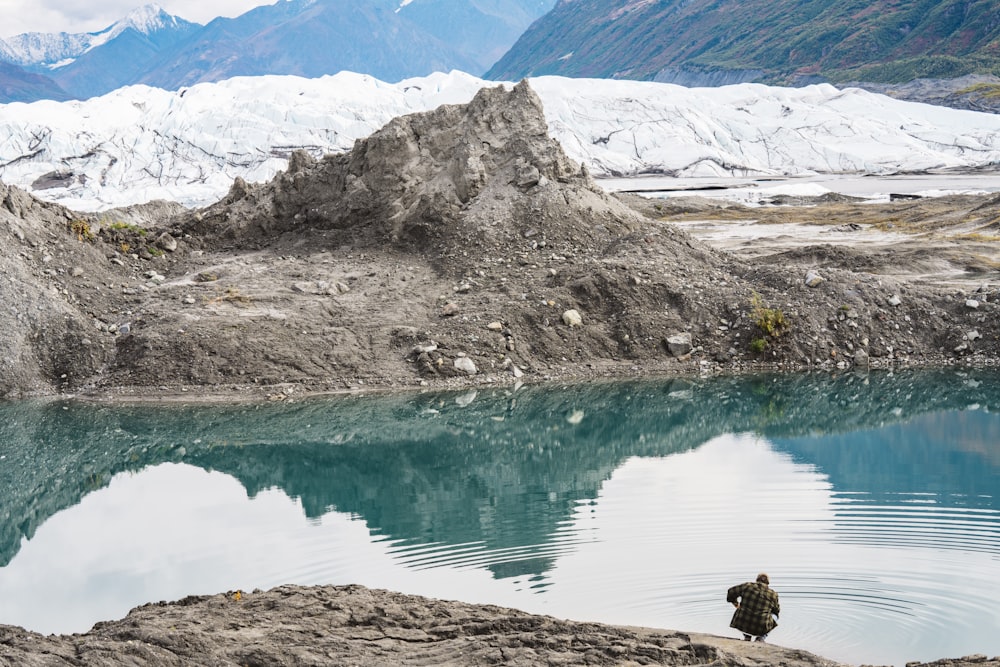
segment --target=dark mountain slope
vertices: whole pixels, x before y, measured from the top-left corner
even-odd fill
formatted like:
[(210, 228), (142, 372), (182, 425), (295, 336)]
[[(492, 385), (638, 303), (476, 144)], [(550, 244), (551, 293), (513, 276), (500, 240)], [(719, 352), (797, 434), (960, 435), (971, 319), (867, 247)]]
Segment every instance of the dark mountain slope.
[(30, 72), (16, 65), (0, 61), (0, 104), (12, 102), (31, 102), (43, 99), (51, 99), (61, 101), (69, 99), (69, 95), (52, 79), (43, 75)]
[(396, 13), (398, 3), (388, 0), (376, 0), (347, 6), (340, 0), (293, 0), (256, 8), (234, 19), (220, 18), (212, 21), (195, 37), (165, 56), (163, 64), (149, 72), (140, 82), (168, 89), (237, 76), (287, 74), (314, 77), (346, 70), (367, 73), (384, 80), (397, 81), (406, 77), (453, 69), (476, 70), (475, 63), (444, 42), (425, 32)]
[(860, 80), (895, 82), (924, 77), (950, 78), (972, 73), (1000, 73), (1000, 0), (611, 0), (561, 0), (553, 11), (535, 23), (486, 76), (495, 79), (515, 79), (528, 75), (552, 74), (719, 83), (741, 80), (794, 83), (820, 78), (835, 81)]
[(546, 13), (555, 5), (555, 0), (417, 0), (400, 8), (400, 15), (422, 28), (442, 41), (450, 44), (475, 62), (478, 68), (470, 73), (478, 75), (484, 72), (503, 56), (532, 22)]
[(72, 63), (55, 71), (53, 78), (66, 90), (75, 97), (82, 99), (103, 94), (134, 82), (155, 62), (159, 59), (162, 53), (183, 40), (201, 27), (196, 24), (184, 23), (181, 27), (161, 30), (146, 33), (128, 27), (112, 40), (80, 56)]

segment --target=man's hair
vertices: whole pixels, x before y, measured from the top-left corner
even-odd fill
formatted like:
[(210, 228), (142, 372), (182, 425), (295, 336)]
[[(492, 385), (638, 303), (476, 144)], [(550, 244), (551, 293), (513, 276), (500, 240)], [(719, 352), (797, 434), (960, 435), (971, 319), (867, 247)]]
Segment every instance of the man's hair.
[(756, 582), (765, 584), (769, 584), (769, 579), (768, 575), (764, 573), (761, 573), (757, 575)]

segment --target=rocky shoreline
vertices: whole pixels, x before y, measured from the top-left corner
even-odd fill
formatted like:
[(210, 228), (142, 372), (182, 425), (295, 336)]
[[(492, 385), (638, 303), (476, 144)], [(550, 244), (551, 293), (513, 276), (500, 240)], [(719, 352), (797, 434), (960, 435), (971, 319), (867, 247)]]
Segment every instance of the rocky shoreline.
[[(210, 596), (193, 596), (171, 603), (160, 602), (137, 607), (121, 620), (100, 622), (85, 634), (43, 636), (9, 626), (0, 626), (0, 664), (20, 667), (185, 665), (297, 667), (311, 665), (507, 665), (511, 666), (560, 665), (693, 665), (739, 667), (779, 666), (790, 667), (838, 667), (836, 663), (796, 649), (704, 634), (576, 622), (496, 606), (444, 601), (357, 586), (282, 586), (266, 591), (231, 591)], [(907, 667), (998, 667), (1000, 658), (972, 656), (928, 663), (909, 663)]]

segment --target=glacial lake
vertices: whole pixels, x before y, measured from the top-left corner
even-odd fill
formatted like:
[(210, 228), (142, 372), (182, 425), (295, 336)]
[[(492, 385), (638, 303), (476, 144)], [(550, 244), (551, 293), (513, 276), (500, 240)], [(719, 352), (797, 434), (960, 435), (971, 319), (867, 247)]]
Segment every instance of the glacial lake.
[(80, 632), (146, 602), (283, 584), (359, 584), (448, 599), (499, 604), (559, 617), (740, 636), (730, 628), (726, 588), (766, 571), (781, 597), (782, 616), (771, 641), (853, 664), (893, 664), (1000, 651), (1000, 374), (987, 370), (949, 370), (713, 378), (513, 387), (462, 392), (351, 396), (251, 405), (110, 405), (68, 401), (0, 403), (0, 621), (45, 633)]

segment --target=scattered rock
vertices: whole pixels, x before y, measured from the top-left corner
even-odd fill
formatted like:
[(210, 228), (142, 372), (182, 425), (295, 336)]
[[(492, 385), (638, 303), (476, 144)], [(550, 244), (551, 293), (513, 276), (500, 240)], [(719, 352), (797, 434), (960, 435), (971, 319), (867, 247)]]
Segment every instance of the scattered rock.
[(84, 270), (80, 267), (73, 267), (71, 274), (72, 277), (80, 277), (84, 275)]
[(682, 358), (692, 353), (693, 347), (692, 335), (688, 332), (681, 332), (668, 336), (665, 340), (666, 346), (671, 355), (677, 358)]
[(575, 309), (568, 309), (562, 315), (562, 320), (565, 325), (569, 327), (581, 326), (583, 322), (581, 314)]
[(980, 305), (979, 301), (975, 299), (968, 299), (965, 303), (966, 306), (971, 309), (978, 309)]
[(166, 232), (165, 232), (158, 236), (155, 242), (158, 247), (163, 250), (171, 253), (177, 250), (178, 244), (177, 240), (173, 236)]
[(868, 368), (870, 364), (870, 358), (868, 352), (862, 348), (858, 348), (854, 353), (853, 358), (853, 362), (855, 366), (863, 368)]
[(345, 294), (350, 292), (350, 287), (346, 284), (342, 282), (336, 282), (334, 288), (338, 294)]
[(469, 357), (459, 357), (454, 360), (454, 368), (469, 376), (473, 376), (477, 374), (478, 370), (474, 362)]
[(415, 345), (410, 354), (416, 356), (423, 354), (427, 354), (436, 351), (438, 348), (438, 344), (432, 340)]
[(888, 299), (888, 304), (893, 307), (899, 307), (902, 303), (902, 299), (896, 294), (892, 294)]
[(440, 317), (452, 317), (456, 315), (460, 312), (460, 308), (457, 304), (453, 302), (449, 302), (442, 307), (440, 311)]
[(814, 270), (811, 270), (807, 272), (804, 282), (806, 286), (812, 288), (816, 287), (826, 281), (819, 273)]
[(487, 329), (491, 331), (501, 332), (504, 328), (502, 323), (499, 321), (494, 321), (487, 324)]

